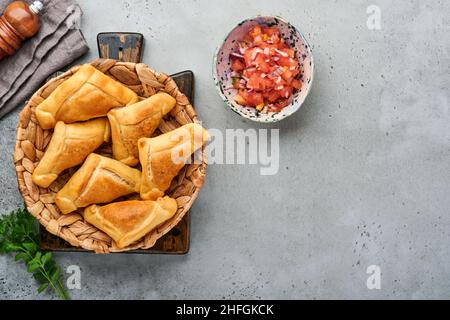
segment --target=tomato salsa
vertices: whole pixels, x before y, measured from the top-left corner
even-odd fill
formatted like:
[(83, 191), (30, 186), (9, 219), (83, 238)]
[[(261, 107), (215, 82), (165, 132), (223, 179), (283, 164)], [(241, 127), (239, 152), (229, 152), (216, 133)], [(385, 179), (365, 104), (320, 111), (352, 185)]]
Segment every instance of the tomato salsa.
[(234, 98), (237, 103), (244, 106), (253, 107), (264, 113), (269, 112), (279, 112), (290, 103), (292, 97), (295, 92), (300, 89), (302, 85), (299, 79), (300, 71), (300, 65), (295, 52), (281, 37), (279, 29), (274, 27), (266, 27), (258, 25), (250, 30), (243, 40), (239, 44), (239, 51), (231, 54), (232, 68), (232, 83), (234, 88), (238, 90)]

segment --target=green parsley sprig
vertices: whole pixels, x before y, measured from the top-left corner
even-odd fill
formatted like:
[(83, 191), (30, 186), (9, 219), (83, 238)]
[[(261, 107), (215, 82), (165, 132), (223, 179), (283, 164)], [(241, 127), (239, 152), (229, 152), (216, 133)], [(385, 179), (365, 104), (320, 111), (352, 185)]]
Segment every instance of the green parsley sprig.
[(0, 254), (11, 253), (15, 253), (15, 261), (23, 260), (27, 266), (28, 272), (32, 273), (34, 277), (39, 284), (38, 292), (40, 293), (48, 289), (52, 290), (62, 299), (70, 299), (68, 293), (62, 284), (60, 274), (60, 269), (53, 260), (51, 252), (44, 252), (40, 250), (38, 243), (38, 231), (36, 221), (32, 215), (25, 209), (20, 209), (7, 215), (0, 216)]

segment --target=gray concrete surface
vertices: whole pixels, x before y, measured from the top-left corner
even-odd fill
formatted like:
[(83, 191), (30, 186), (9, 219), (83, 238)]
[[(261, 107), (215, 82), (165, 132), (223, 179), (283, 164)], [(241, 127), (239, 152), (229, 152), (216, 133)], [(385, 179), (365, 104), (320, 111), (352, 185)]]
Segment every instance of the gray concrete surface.
[[(82, 28), (91, 48), (91, 53), (80, 61), (85, 62), (96, 57), (96, 33), (104, 31), (141, 31), (147, 40), (144, 61), (156, 69), (171, 73), (191, 68), (196, 74), (196, 106), (207, 127), (221, 129), (267, 127), (280, 129), (280, 172), (274, 176), (260, 176), (258, 165), (213, 165), (209, 167), (207, 181), (192, 211), (192, 237), (190, 254), (183, 256), (56, 254), (61, 266), (79, 265), (82, 272), (82, 289), (70, 291), (73, 298), (87, 299), (218, 298), (332, 298), (395, 299), (450, 298), (450, 112), (449, 107), (450, 67), (450, 4), (444, 1), (231, 1), (107, 1), (79, 0), (84, 13)], [(245, 121), (224, 107), (211, 78), (211, 63), (214, 50), (228, 30), (241, 20), (259, 13), (282, 15), (301, 28), (314, 47), (316, 75), (312, 93), (298, 113), (278, 124), (262, 126)], [(21, 205), (11, 159), (18, 111), (0, 121), (1, 161), (0, 171), (2, 186), (0, 205), (4, 213)], [(0, 256), (0, 299), (51, 298), (51, 295), (37, 295), (35, 285), (22, 265), (15, 263), (10, 256)], [(370, 265), (379, 265), (382, 273), (381, 290), (368, 290), (366, 269)], [(381, 30), (368, 30), (366, 8), (373, 4), (381, 8)]]

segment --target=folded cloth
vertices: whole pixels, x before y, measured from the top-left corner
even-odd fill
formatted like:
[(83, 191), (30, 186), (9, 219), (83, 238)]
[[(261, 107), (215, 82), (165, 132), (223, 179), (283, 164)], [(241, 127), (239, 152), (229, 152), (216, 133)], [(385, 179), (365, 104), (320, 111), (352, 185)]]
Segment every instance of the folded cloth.
[[(82, 12), (75, 0), (41, 0), (44, 4), (44, 9), (40, 14), (41, 27), (37, 35), (23, 42), (22, 46), (15, 54), (0, 61), (0, 118), (16, 107), (20, 105), (34, 93), (49, 75), (63, 68), (88, 51), (87, 44), (81, 32), (77, 27)], [(3, 12), (10, 1), (0, 0), (0, 12)]]

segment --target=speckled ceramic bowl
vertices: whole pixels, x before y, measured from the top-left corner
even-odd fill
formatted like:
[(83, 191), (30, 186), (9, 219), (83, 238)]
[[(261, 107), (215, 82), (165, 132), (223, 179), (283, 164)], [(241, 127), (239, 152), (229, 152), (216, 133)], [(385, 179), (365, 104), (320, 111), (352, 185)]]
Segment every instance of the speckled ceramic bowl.
[[(312, 84), (313, 78), (314, 63), (311, 48), (302, 33), (288, 22), (281, 17), (257, 16), (257, 17), (244, 20), (235, 27), (226, 37), (222, 45), (219, 46), (215, 52), (213, 64), (213, 76), (215, 83), (220, 95), (223, 99), (228, 107), (243, 117), (253, 121), (266, 123), (279, 121), (291, 115), (299, 109), (309, 93)], [(251, 28), (258, 24), (278, 27), (285, 41), (296, 51), (302, 67), (302, 72), (301, 76), (302, 86), (301, 90), (295, 93), (290, 104), (279, 112), (262, 113), (253, 108), (240, 105), (233, 100), (238, 90), (233, 88), (231, 76), (232, 72), (230, 58), (230, 54), (238, 51), (238, 42), (242, 40)]]

